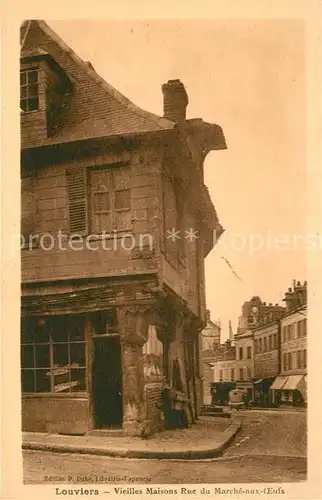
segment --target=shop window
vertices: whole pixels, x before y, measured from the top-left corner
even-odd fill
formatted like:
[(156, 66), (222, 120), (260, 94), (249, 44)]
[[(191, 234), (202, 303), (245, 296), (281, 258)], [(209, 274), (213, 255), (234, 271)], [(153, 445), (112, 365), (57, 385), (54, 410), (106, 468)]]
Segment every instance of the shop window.
[(23, 393), (68, 393), (86, 391), (86, 370), (84, 316), (68, 316), (51, 318), (27, 318), (22, 320), (21, 329), (21, 380)]

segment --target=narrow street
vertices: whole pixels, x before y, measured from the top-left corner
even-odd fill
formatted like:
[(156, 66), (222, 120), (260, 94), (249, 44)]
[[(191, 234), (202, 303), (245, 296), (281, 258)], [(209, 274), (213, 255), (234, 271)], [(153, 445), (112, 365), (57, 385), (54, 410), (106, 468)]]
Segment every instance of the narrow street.
[[(80, 483), (87, 484), (93, 481), (110, 484), (116, 483), (131, 484), (149, 483), (153, 484), (170, 483), (237, 483), (260, 482), (282, 482), (301, 481), (306, 479), (306, 412), (253, 410), (239, 412), (244, 424), (242, 430), (236, 439), (220, 458), (197, 461), (141, 460), (112, 458), (97, 456), (52, 453), (32, 451), (24, 451), (24, 475), (25, 483), (34, 484)], [(59, 477), (69, 477), (69, 481), (60, 479)]]

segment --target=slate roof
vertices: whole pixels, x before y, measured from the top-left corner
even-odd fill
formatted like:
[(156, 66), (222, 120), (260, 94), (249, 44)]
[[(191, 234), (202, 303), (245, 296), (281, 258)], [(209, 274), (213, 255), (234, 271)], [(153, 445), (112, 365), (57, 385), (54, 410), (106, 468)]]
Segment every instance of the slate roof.
[(65, 118), (64, 125), (55, 135), (36, 144), (28, 144), (28, 146), (42, 146), (101, 137), (128, 136), (170, 130), (175, 127), (175, 123), (159, 116), (141, 109), (124, 96), (97, 74), (90, 63), (82, 60), (43, 20), (33, 20), (24, 22), (21, 28), (21, 57), (26, 58), (49, 54), (72, 81), (73, 87), (73, 103)]

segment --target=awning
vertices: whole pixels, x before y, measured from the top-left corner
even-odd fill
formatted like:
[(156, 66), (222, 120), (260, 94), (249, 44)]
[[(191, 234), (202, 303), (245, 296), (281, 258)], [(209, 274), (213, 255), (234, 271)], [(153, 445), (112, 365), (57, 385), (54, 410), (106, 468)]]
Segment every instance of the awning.
[(287, 382), (288, 378), (289, 377), (277, 377), (273, 383), (270, 387), (271, 390), (281, 390), (286, 382)]
[(284, 384), (283, 389), (284, 390), (296, 390), (298, 387), (304, 376), (303, 374), (299, 375), (293, 375), (289, 376), (287, 382)]
[(254, 384), (259, 384), (263, 382), (263, 379), (259, 379), (255, 381)]

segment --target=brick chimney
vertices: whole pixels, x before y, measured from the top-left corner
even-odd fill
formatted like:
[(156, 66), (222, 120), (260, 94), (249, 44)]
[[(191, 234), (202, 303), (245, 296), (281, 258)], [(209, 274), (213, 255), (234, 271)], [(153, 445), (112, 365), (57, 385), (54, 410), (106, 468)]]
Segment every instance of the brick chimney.
[(305, 282), (304, 281), (303, 286), (300, 281), (297, 281), (297, 282), (294, 288), (294, 291), (296, 295), (298, 303), (298, 305), (305, 305), (307, 302), (307, 282)]
[(289, 288), (287, 292), (286, 291), (285, 296), (283, 300), (286, 304), (287, 313), (293, 310), (297, 307), (297, 298), (296, 294), (292, 288)]
[(185, 121), (186, 117), (186, 108), (188, 104), (188, 96), (184, 86), (180, 80), (176, 79), (177, 80), (170, 80), (166, 83), (162, 85), (163, 99), (163, 107), (164, 117), (172, 121), (179, 123)]

